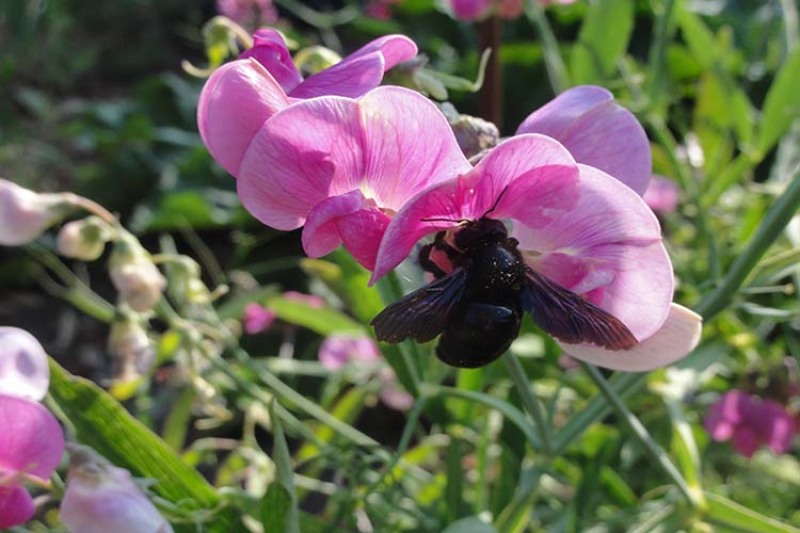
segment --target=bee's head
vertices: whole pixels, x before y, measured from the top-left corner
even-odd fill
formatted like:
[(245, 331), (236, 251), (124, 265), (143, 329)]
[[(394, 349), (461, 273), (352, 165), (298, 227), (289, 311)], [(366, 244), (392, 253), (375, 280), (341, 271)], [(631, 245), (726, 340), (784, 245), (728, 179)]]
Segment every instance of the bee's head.
[(457, 249), (466, 250), (478, 246), (502, 242), (508, 237), (508, 232), (504, 224), (499, 220), (484, 217), (477, 220), (466, 222), (462, 228), (455, 233), (454, 240)]

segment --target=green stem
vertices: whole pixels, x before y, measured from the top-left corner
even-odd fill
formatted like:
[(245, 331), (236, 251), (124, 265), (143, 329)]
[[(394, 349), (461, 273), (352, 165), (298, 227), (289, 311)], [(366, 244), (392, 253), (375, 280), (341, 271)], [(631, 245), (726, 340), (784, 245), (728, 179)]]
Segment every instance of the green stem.
[(720, 285), (702, 299), (695, 309), (707, 321), (720, 312), (730, 304), (736, 292), (772, 244), (779, 236), (794, 215), (800, 204), (800, 169), (796, 168), (792, 180), (784, 191), (767, 211), (761, 224), (747, 246), (736, 258), (730, 266)]
[(524, 368), (519, 361), (519, 359), (510, 353), (506, 353), (503, 359), (507, 371), (522, 401), (523, 406), (533, 418), (541, 443), (543, 452), (547, 455), (551, 455), (553, 451), (549, 435), (549, 430), (550, 426), (545, 417), (543, 408), (540, 401), (533, 393), (530, 382)]
[(597, 368), (592, 365), (581, 363), (584, 369), (595, 383), (608, 402), (644, 447), (645, 451), (650, 457), (673, 481), (686, 498), (693, 506), (697, 505), (696, 497), (681, 474), (670, 460), (665, 451), (656, 443), (636, 416), (631, 412), (620, 398), (609, 385)]
[(798, 29), (798, 9), (796, 4), (796, 0), (781, 0), (781, 8), (783, 12), (784, 28), (787, 56), (798, 46), (798, 35), (800, 32)]
[(541, 40), (544, 54), (545, 65), (547, 70), (551, 85), (555, 94), (559, 94), (569, 87), (569, 82), (567, 70), (559, 49), (558, 43), (542, 7), (537, 0), (524, 0), (524, 6), (525, 14), (538, 32)]
[(655, 30), (649, 53), (649, 58), (648, 93), (648, 97), (650, 105), (660, 109), (661, 95), (664, 89), (663, 73), (665, 72), (664, 64), (666, 60), (666, 50), (668, 43), (668, 36), (675, 5), (675, 0), (664, 0), (659, 13), (657, 15)]

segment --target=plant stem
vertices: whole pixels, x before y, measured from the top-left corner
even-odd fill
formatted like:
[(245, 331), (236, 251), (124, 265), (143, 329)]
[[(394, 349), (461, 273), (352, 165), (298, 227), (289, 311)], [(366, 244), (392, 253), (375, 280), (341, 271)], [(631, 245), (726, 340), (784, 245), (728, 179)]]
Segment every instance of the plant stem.
[(499, 130), (502, 130), (503, 96), (503, 82), (502, 67), (500, 59), (501, 31), (501, 22), (498, 16), (491, 16), (487, 19), (477, 24), (477, 28), (479, 39), (479, 47), (481, 51), (489, 49), (491, 50), (485, 72), (485, 81), (481, 87), (479, 95), (479, 104), (478, 115), (484, 119), (495, 124)]
[(533, 418), (541, 443), (543, 452), (547, 455), (551, 455), (553, 450), (549, 436), (549, 424), (544, 415), (544, 410), (539, 399), (533, 393), (530, 382), (525, 371), (518, 358), (510, 353), (506, 353), (502, 358), (508, 373), (522, 401), (523, 406)]
[(566, 67), (560, 52), (557, 40), (550, 26), (543, 9), (537, 0), (524, 0), (524, 6), (525, 14), (538, 32), (541, 40), (544, 54), (545, 65), (547, 70), (551, 85), (555, 94), (563, 92), (569, 85), (568, 75)]

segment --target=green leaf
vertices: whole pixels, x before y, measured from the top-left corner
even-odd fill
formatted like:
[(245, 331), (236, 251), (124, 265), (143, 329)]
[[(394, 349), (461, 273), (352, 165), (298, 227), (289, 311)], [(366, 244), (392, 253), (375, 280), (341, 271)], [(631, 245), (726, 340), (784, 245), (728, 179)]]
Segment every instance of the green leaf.
[(298, 301), (280, 296), (276, 296), (266, 301), (266, 306), (275, 312), (278, 318), (286, 322), (304, 327), (324, 336), (340, 333), (364, 334), (364, 329), (362, 325), (340, 312), (331, 308), (320, 308)]
[(800, 87), (800, 47), (789, 56), (777, 74), (767, 93), (762, 111), (762, 119), (758, 135), (757, 148), (762, 155), (769, 151), (788, 130), (791, 124), (800, 114), (800, 100), (797, 96), (798, 87)]
[(280, 421), (275, 412), (275, 401), (269, 404), (270, 417), (273, 436), (273, 454), (272, 458), (276, 467), (276, 481), (268, 488), (262, 508), (262, 523), (266, 532), (285, 533), (300, 533), (300, 520), (297, 499), (294, 487), (294, 472), (287, 444)]
[(682, 33), (683, 37), (687, 44), (693, 58), (701, 63), (703, 69), (708, 70), (712, 69), (715, 65), (718, 56), (716, 41), (712, 32), (705, 24), (699, 16), (687, 10), (682, 9), (678, 20)]
[(232, 508), (222, 508), (223, 502), (216, 490), (194, 469), (190, 467), (161, 439), (128, 413), (125, 408), (91, 381), (72, 375), (51, 359), (50, 364), (51, 382), (49, 391), (52, 397), (74, 428), (77, 441), (93, 448), (116, 465), (129, 470), (135, 477), (152, 478), (159, 482), (152, 487), (158, 495), (188, 511), (221, 509), (205, 527), (207, 531), (228, 532), (241, 526)]
[(634, 17), (634, 8), (632, 0), (600, 0), (591, 4), (581, 28), (578, 39), (572, 50), (571, 65), (573, 83), (577, 84), (598, 82), (609, 78), (615, 73), (617, 60), (624, 54), (627, 49), (633, 27)]
[(497, 533), (497, 531), (492, 525), (487, 523), (476, 517), (467, 517), (454, 522), (442, 531), (442, 533)]
[(707, 492), (703, 492), (707, 503), (706, 520), (716, 525), (750, 533), (798, 533), (800, 530), (789, 525), (761, 514), (719, 495)]

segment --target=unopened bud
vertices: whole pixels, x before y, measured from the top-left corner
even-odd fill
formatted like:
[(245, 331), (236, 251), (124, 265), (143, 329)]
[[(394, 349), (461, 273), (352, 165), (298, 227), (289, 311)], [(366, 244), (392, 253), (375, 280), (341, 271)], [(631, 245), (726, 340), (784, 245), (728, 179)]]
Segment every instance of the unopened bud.
[(146, 331), (141, 322), (133, 318), (123, 318), (112, 323), (108, 341), (108, 350), (113, 362), (112, 369), (113, 377), (116, 382), (132, 382), (151, 371), (155, 363), (156, 354), (155, 349), (148, 336)]
[(69, 445), (70, 461), (66, 486), (60, 510), (60, 518), (70, 531), (84, 533), (168, 533), (174, 530), (147, 497), (133, 481), (129, 471), (112, 465), (105, 459), (88, 447), (72, 444)]
[(499, 141), (499, 130), (494, 124), (478, 117), (471, 116), (458, 113), (451, 104), (446, 104), (441, 107), (454, 133), (460, 147), (467, 158), (472, 158), (497, 145)]
[(170, 281), (170, 294), (180, 301), (195, 304), (203, 304), (207, 303), (211, 300), (211, 296), (210, 292), (205, 284), (201, 279), (201, 269), (199, 264), (194, 260), (186, 256), (179, 256), (175, 261), (171, 261), (168, 266), (168, 270)]
[(102, 255), (106, 244), (112, 235), (112, 231), (108, 224), (96, 216), (91, 216), (84, 219), (70, 222), (64, 225), (59, 231), (57, 245), (59, 253), (63, 256), (84, 261), (93, 261)]
[(40, 236), (47, 229), (58, 222), (70, 210), (69, 193), (57, 194), (40, 194), (22, 187), (10, 181), (0, 179), (0, 245), (16, 246), (28, 243)]
[(152, 309), (160, 299), (167, 281), (154, 264), (149, 254), (132, 235), (126, 234), (115, 244), (113, 253), (109, 260), (111, 280), (120, 294), (121, 299), (129, 305), (134, 311), (143, 312)]

